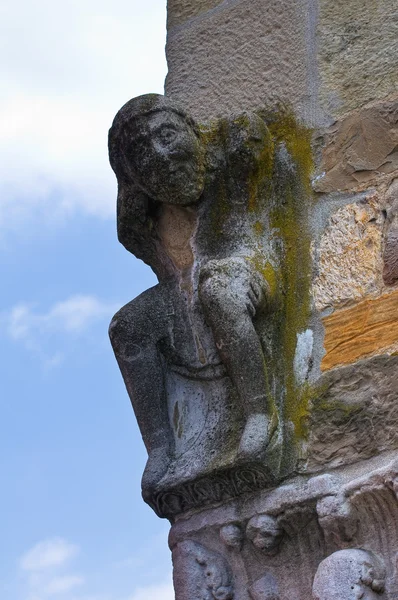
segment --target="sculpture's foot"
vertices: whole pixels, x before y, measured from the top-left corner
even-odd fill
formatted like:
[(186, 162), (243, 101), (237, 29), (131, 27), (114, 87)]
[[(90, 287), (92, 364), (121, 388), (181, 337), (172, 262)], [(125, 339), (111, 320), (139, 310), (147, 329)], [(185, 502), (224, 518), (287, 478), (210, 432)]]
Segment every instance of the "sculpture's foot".
[(278, 418), (275, 412), (270, 415), (263, 413), (256, 413), (250, 414), (247, 420), (239, 446), (238, 455), (238, 459), (263, 459), (267, 448), (274, 433), (276, 432), (278, 424)]
[(149, 455), (142, 478), (141, 484), (142, 492), (142, 496), (145, 501), (149, 501), (155, 491), (158, 484), (167, 471), (170, 461), (170, 448), (167, 446), (164, 447), (154, 448)]

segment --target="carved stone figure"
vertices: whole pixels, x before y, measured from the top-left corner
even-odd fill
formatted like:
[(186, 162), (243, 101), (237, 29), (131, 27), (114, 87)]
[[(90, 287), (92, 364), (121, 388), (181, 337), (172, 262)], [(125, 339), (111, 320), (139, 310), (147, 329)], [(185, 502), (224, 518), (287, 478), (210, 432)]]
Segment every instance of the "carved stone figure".
[[(196, 127), (186, 114), (162, 96), (148, 95), (131, 100), (117, 114), (109, 134), (110, 161), (118, 179), (117, 223), (119, 240), (131, 252), (149, 264), (159, 278), (159, 284), (147, 291), (124, 307), (115, 315), (110, 326), (110, 336), (148, 453), (148, 460), (142, 482), (143, 491), (149, 493), (167, 470), (172, 452), (172, 441), (168, 423), (168, 413), (164, 382), (164, 359), (178, 364), (188, 362), (191, 347), (184, 306), (178, 292), (178, 284), (190, 266), (190, 250), (173, 262), (173, 252), (167, 253), (167, 238), (181, 236), (181, 229), (169, 218), (166, 207), (188, 207), (198, 201), (203, 191), (204, 183), (204, 153)], [(189, 226), (191, 214), (188, 208), (184, 224)]]
[(384, 597), (385, 577), (385, 568), (381, 560), (371, 552), (359, 549), (349, 549), (336, 552), (321, 562), (316, 573), (313, 586), (313, 600), (380, 600)]
[(358, 528), (358, 522), (359, 518), (355, 508), (351, 502), (342, 496), (326, 496), (317, 502), (317, 511), (319, 523), (324, 533), (326, 541), (330, 544), (338, 548), (344, 547), (344, 545), (352, 540)]
[(233, 600), (234, 596), (230, 570), (225, 560), (220, 554), (210, 551), (199, 543), (189, 540), (181, 543), (176, 546), (173, 551), (173, 577), (176, 596), (176, 600), (185, 600), (189, 598), (191, 600)]
[(244, 538), (242, 529), (239, 525), (234, 523), (229, 524), (225, 525), (220, 529), (220, 537), (225, 544), (229, 547), (233, 548), (240, 551), (242, 547)]
[(277, 553), (280, 544), (284, 533), (276, 518), (266, 514), (262, 514), (251, 518), (246, 527), (246, 534), (256, 548), (270, 555)]
[(398, 9), (397, 2), (252, 0), (215, 1), (169, 0), (168, 15), (166, 96), (151, 94), (130, 100), (117, 114), (109, 134), (110, 160), (118, 181), (117, 225), (119, 239), (129, 252), (148, 263), (159, 283), (122, 308), (111, 321), (110, 337), (149, 454), (142, 485), (144, 499), (158, 515), (171, 521), (169, 544), (173, 556), (175, 600), (398, 600), (398, 83), (397, 74)]
[[(130, 100), (117, 114), (109, 133), (110, 161), (118, 180), (117, 222), (119, 240), (131, 252), (151, 266), (158, 277), (159, 283), (122, 308), (114, 317), (110, 326), (110, 337), (149, 456), (142, 482), (144, 498), (151, 498), (163, 478), (172, 478), (176, 436), (170, 427), (170, 405), (165, 382), (170, 373), (176, 372), (188, 380), (216, 379), (224, 372), (232, 383), (238, 407), (244, 413), (243, 430), (236, 453), (236, 461), (264, 460), (272, 435), (277, 433), (279, 419), (274, 386), (265, 351), (268, 342), (262, 333), (274, 303), (275, 279), (272, 274), (278, 258), (270, 232), (269, 211), (272, 165), (275, 158), (270, 134), (262, 118), (255, 114), (249, 113), (218, 121), (212, 132), (201, 130), (182, 108), (162, 95), (150, 94)], [(180, 418), (178, 406), (174, 406), (173, 418)], [(180, 427), (176, 437), (183, 435)]]

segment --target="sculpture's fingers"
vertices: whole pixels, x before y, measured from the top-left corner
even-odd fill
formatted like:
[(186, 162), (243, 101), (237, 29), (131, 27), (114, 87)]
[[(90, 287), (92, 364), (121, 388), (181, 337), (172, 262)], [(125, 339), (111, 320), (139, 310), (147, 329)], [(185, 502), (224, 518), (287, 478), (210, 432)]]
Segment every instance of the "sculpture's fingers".
[(258, 300), (260, 300), (262, 295), (262, 289), (259, 283), (258, 283), (254, 281), (250, 282), (250, 287), (252, 291), (255, 295)]
[(250, 301), (253, 306), (253, 307), (257, 307), (259, 300), (258, 296), (250, 289), (248, 292), (248, 296)]
[(253, 316), (254, 318), (256, 311), (255, 306), (254, 306), (249, 297), (249, 300), (246, 304), (247, 309), (252, 318)]

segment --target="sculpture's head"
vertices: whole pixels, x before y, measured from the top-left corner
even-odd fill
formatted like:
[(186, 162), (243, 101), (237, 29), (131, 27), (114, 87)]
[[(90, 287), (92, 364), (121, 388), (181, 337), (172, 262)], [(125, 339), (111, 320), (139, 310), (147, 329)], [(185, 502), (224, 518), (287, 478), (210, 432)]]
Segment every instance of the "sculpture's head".
[(284, 532), (280, 525), (275, 517), (265, 514), (260, 514), (251, 518), (246, 527), (246, 533), (248, 538), (257, 549), (269, 554), (273, 554), (277, 552), (283, 536)]
[(270, 133), (264, 121), (257, 114), (247, 112), (231, 118), (228, 127), (229, 134), (228, 139), (228, 158), (233, 171), (237, 174), (245, 174), (249, 175), (258, 169), (260, 165), (268, 161), (272, 151), (272, 141)]
[(381, 600), (384, 596), (384, 591), (386, 575), (385, 568), (381, 560), (373, 553), (360, 549), (346, 549), (335, 552), (320, 563), (314, 579), (313, 590), (313, 600), (320, 600), (364, 600)]
[(173, 204), (188, 205), (197, 202), (203, 192), (205, 173), (204, 150), (196, 124), (179, 106), (164, 96), (156, 94), (148, 94), (130, 100), (117, 113), (109, 133), (109, 151), (111, 165), (118, 179), (119, 187), (133, 184), (155, 201)]

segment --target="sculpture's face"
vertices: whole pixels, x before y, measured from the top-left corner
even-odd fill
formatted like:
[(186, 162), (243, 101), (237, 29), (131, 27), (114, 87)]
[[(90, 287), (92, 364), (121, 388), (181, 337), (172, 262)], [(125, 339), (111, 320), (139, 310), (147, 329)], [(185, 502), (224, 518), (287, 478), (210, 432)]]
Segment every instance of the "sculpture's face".
[(245, 113), (233, 119), (230, 124), (229, 156), (233, 167), (237, 167), (241, 173), (247, 172), (248, 174), (257, 168), (261, 162), (265, 160), (270, 150), (271, 141), (269, 132), (265, 124), (261, 118), (254, 114), (249, 113)]
[(144, 191), (154, 200), (165, 203), (187, 205), (197, 202), (203, 192), (204, 184), (204, 151), (196, 134), (183, 117), (171, 111), (162, 110), (137, 119), (131, 129), (132, 134), (131, 144), (128, 157), (134, 172), (134, 176)]
[(274, 517), (265, 514), (263, 515), (259, 515), (251, 519), (247, 527), (247, 535), (257, 549), (261, 550), (267, 553), (271, 553), (277, 549), (283, 537), (283, 531)]

